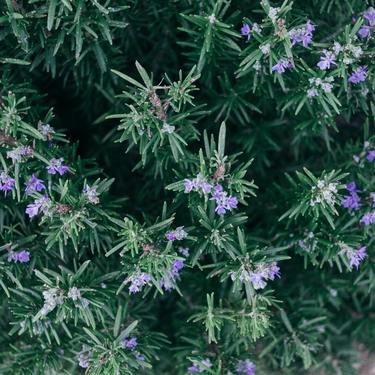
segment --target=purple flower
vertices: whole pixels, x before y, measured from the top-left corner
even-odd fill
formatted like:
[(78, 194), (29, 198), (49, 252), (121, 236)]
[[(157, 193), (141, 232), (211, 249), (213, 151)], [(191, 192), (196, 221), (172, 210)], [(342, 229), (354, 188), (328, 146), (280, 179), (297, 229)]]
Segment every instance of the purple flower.
[(264, 276), (262, 272), (252, 272), (250, 275), (250, 280), (255, 290), (265, 288), (266, 284), (266, 281), (264, 280)]
[(241, 374), (250, 375), (255, 375), (256, 365), (248, 359), (242, 361), (241, 362), (240, 360), (236, 368), (237, 373)]
[(60, 159), (52, 159), (51, 158), (50, 163), (47, 167), (47, 171), (48, 173), (53, 175), (57, 173), (58, 173), (62, 176), (63, 175), (67, 172), (69, 171), (69, 167), (63, 164), (64, 161), (63, 158), (58, 158)]
[(364, 25), (359, 29), (358, 34), (361, 38), (366, 39), (364, 38), (369, 38), (371, 34), (372, 27), (367, 25)]
[(11, 178), (7, 173), (3, 172), (1, 173), (0, 174), (0, 190), (5, 192), (5, 193), (14, 189), (15, 185), (15, 179)]
[(194, 364), (192, 366), (188, 367), (188, 373), (200, 373), (204, 371), (204, 370), (201, 369), (198, 365)]
[(335, 65), (336, 63), (336, 55), (332, 52), (327, 50), (323, 50), (323, 54), (320, 56), (320, 60), (317, 65), (318, 66), (320, 70), (326, 70), (331, 68), (331, 65)]
[(29, 156), (33, 155), (34, 151), (31, 146), (21, 146), (9, 151), (7, 151), (7, 157), (12, 159), (13, 162), (19, 162), (21, 161), (23, 156)]
[(98, 204), (99, 202), (98, 194), (96, 190), (96, 187), (90, 187), (87, 185), (86, 185), (83, 190), (84, 195), (85, 195), (89, 202), (93, 203), (94, 204)]
[(292, 46), (299, 43), (303, 45), (304, 47), (308, 47), (311, 43), (312, 41), (313, 33), (315, 30), (315, 26), (310, 22), (312, 21), (308, 21), (304, 27), (292, 29), (289, 33), (289, 36), (292, 42)]
[(235, 208), (237, 208), (238, 202), (237, 198), (233, 196), (228, 196), (227, 192), (224, 191), (222, 186), (218, 184), (214, 188), (212, 194), (212, 196), (210, 200), (212, 200), (216, 201), (217, 205), (215, 209), (215, 212), (220, 215), (224, 215), (229, 209), (229, 211)]
[(28, 195), (32, 194), (34, 192), (39, 192), (45, 189), (45, 184), (44, 186), (43, 180), (40, 179), (34, 174), (33, 173), (28, 182), (24, 184), (26, 185), (25, 192)]
[(26, 210), (26, 214), (31, 218), (37, 215), (41, 212), (45, 213), (49, 210), (50, 203), (49, 199), (47, 195), (45, 195), (41, 198), (36, 200), (32, 204), (28, 204)]
[(353, 71), (354, 72), (350, 75), (348, 80), (350, 83), (357, 84), (366, 80), (368, 72), (367, 66), (361, 66), (359, 67)]
[(355, 266), (358, 269), (359, 266), (366, 256), (366, 247), (362, 247), (356, 250), (348, 251), (347, 254), (350, 264), (351, 267)]
[(132, 275), (127, 279), (125, 280), (125, 284), (130, 283), (132, 284), (129, 286), (129, 290), (130, 294), (140, 292), (143, 287), (151, 282), (151, 276), (148, 274), (143, 272), (139, 272)]
[(375, 24), (375, 10), (372, 6), (365, 11), (363, 15), (365, 19), (369, 22), (370, 26), (374, 26)]
[(346, 189), (351, 193), (355, 193), (360, 192), (359, 188), (358, 190), (355, 182), (356, 181), (352, 181), (347, 184), (346, 185)]
[(287, 69), (292, 69), (294, 66), (292, 62), (288, 59), (281, 58), (272, 68), (272, 72), (275, 72), (279, 74), (283, 74), (286, 70)]
[(190, 252), (189, 248), (185, 247), (187, 248), (179, 247), (178, 250), (178, 252), (184, 256), (184, 257), (188, 257), (189, 255), (189, 250)]
[(172, 273), (174, 276), (178, 276), (179, 275), (179, 271), (185, 266), (184, 264), (184, 260), (181, 260), (177, 259), (173, 261), (172, 266)]
[(121, 343), (122, 348), (126, 349), (130, 349), (133, 350), (137, 347), (138, 343), (137, 344), (137, 339), (136, 337), (133, 337), (129, 338), (125, 338)]
[(243, 24), (243, 26), (241, 28), (240, 32), (242, 36), (247, 36), (248, 41), (249, 40), (251, 36), (251, 29), (249, 25), (247, 24)]
[(363, 225), (368, 226), (375, 223), (375, 212), (369, 212), (371, 213), (367, 213), (361, 218), (360, 223), (365, 224)]
[(274, 262), (268, 265), (267, 265), (264, 271), (264, 277), (267, 279), (274, 280), (276, 276), (277, 277), (280, 277), (280, 269), (277, 264), (278, 263)]
[(375, 149), (373, 150), (372, 150), (367, 154), (366, 159), (370, 162), (374, 161), (375, 159)]
[(195, 185), (193, 181), (188, 179), (185, 179), (184, 181), (185, 193), (188, 193), (192, 191), (195, 187)]
[(55, 132), (53, 127), (52, 127), (48, 124), (44, 124), (40, 123), (38, 126), (38, 129), (43, 136), (47, 139), (49, 140), (52, 138), (52, 134), (56, 133)]
[(202, 365), (201, 365), (198, 363), (193, 363), (193, 365), (188, 368), (188, 372), (191, 373), (201, 373), (213, 366), (212, 365), (211, 360), (210, 362), (209, 358), (207, 358), (201, 361)]
[(187, 232), (183, 229), (184, 227), (182, 226), (180, 227), (178, 227), (174, 230), (170, 231), (166, 233), (166, 237), (168, 241), (182, 240), (187, 237)]
[(359, 194), (353, 193), (351, 195), (345, 196), (343, 200), (341, 202), (342, 207), (350, 209), (358, 209), (360, 206), (360, 199), (358, 195)]
[(28, 263), (30, 259), (30, 255), (29, 251), (25, 250), (22, 250), (18, 252), (11, 252), (8, 256), (8, 262), (11, 262)]

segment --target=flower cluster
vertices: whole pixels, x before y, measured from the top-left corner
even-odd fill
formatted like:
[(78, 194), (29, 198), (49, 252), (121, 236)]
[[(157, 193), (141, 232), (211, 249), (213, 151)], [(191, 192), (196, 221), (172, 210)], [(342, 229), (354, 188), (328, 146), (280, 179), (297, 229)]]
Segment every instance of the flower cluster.
[(20, 146), (16, 148), (7, 152), (7, 158), (13, 159), (11, 160), (14, 162), (20, 162), (24, 156), (29, 156), (33, 155), (34, 151), (30, 146)]
[(308, 232), (310, 233), (307, 233), (306, 237), (297, 241), (298, 246), (304, 251), (309, 253), (314, 251), (318, 243), (318, 242), (315, 237), (313, 232)]
[(374, 150), (370, 150), (367, 155), (366, 158), (369, 162), (371, 162), (375, 161), (375, 148)]
[(223, 188), (223, 186), (219, 184), (214, 185), (206, 181), (202, 175), (198, 173), (197, 177), (191, 180), (185, 178), (184, 183), (185, 193), (188, 193), (192, 191), (199, 191), (205, 194), (210, 194), (211, 196), (210, 200), (212, 200), (216, 202), (215, 212), (219, 215), (224, 215), (228, 211), (237, 208), (238, 202), (237, 198), (228, 194)]
[(186, 238), (188, 234), (187, 233), (183, 228), (185, 228), (182, 226), (180, 227), (178, 227), (174, 230), (170, 231), (166, 233), (166, 237), (168, 241), (173, 241), (171, 242), (178, 240), (178, 241), (182, 240)]
[(48, 211), (50, 207), (50, 201), (47, 195), (44, 195), (44, 196), (40, 198), (35, 200), (34, 203), (28, 204), (26, 210), (26, 214), (30, 217), (28, 218), (32, 218), (42, 212), (42, 213), (46, 214)]
[(57, 305), (60, 305), (64, 303), (64, 301), (63, 290), (56, 288), (52, 288), (43, 292), (44, 304), (41, 310), (41, 314), (45, 316), (49, 313), (54, 310)]
[(1, 172), (0, 175), (0, 190), (5, 192), (6, 195), (6, 192), (11, 191), (14, 189), (15, 185), (15, 179), (11, 178), (6, 172)]
[(320, 90), (324, 92), (324, 93), (328, 93), (332, 92), (333, 84), (331, 83), (335, 80), (334, 79), (333, 77), (328, 77), (321, 79), (322, 78), (317, 78), (311, 77), (313, 78), (309, 78), (310, 87), (307, 91), (307, 96), (310, 98), (318, 96)]
[(236, 370), (238, 374), (251, 375), (255, 375), (256, 365), (248, 359), (241, 361), (237, 364)]
[(365, 39), (366, 38), (370, 38), (373, 31), (374, 31), (375, 25), (375, 9), (372, 7), (368, 8), (363, 14), (364, 19), (366, 20), (367, 24), (362, 26), (358, 32), (358, 34), (361, 38)]
[(8, 259), (7, 257), (8, 262), (12, 262), (17, 263), (17, 262), (22, 263), (28, 263), (30, 260), (30, 255), (29, 251), (25, 250), (20, 250), (22, 251), (15, 252), (11, 251), (8, 255)]
[(62, 176), (63, 175), (67, 172), (69, 171), (69, 167), (63, 164), (64, 161), (63, 158), (55, 159), (56, 158), (52, 159), (51, 159), (48, 166), (47, 167), (47, 172), (52, 175), (53, 175), (57, 173)]
[(86, 185), (83, 190), (83, 194), (84, 194), (88, 201), (94, 204), (98, 204), (99, 203), (99, 199), (96, 187), (91, 187), (87, 185)]
[(144, 286), (149, 285), (151, 281), (151, 277), (149, 274), (142, 272), (136, 272), (131, 275), (131, 276), (127, 278), (124, 282), (126, 284), (130, 283), (129, 290), (131, 294), (140, 292)]
[(165, 278), (161, 278), (160, 283), (161, 287), (165, 289), (166, 291), (170, 291), (172, 290), (177, 278), (179, 278), (180, 274), (179, 273), (182, 268), (184, 268), (185, 264), (184, 265), (184, 260), (177, 259), (173, 261), (172, 266), (170, 271), (168, 271), (168, 276)]
[(320, 60), (317, 64), (320, 70), (326, 70), (330, 69), (337, 64), (337, 60), (343, 61), (343, 64), (348, 65), (352, 64), (356, 60), (357, 60), (363, 55), (363, 51), (361, 47), (350, 43), (344, 46), (337, 42), (334, 42), (333, 46), (330, 50), (324, 49), (320, 57)]
[(340, 242), (339, 246), (341, 250), (340, 253), (346, 256), (349, 262), (350, 268), (354, 267), (358, 268), (360, 264), (365, 258), (367, 254), (366, 253), (366, 248), (365, 246), (361, 247), (358, 249), (354, 249), (346, 244)]
[(370, 212), (363, 215), (360, 221), (360, 223), (365, 224), (363, 225), (367, 226), (371, 225), (375, 223), (375, 211), (371, 212)]
[(29, 180), (24, 184), (26, 185), (25, 192), (28, 196), (29, 195), (35, 192), (40, 192), (46, 188), (44, 184), (43, 180), (40, 179), (34, 174), (33, 173)]
[(352, 209), (354, 210), (359, 208), (360, 206), (360, 198), (358, 194), (361, 191), (357, 189), (356, 183), (353, 181), (346, 185), (346, 189), (348, 190), (349, 194), (349, 195), (344, 196), (344, 198), (341, 203), (341, 205), (345, 208)]
[(256, 290), (265, 288), (267, 284), (266, 281), (275, 279), (275, 277), (280, 277), (280, 269), (275, 261), (268, 264), (261, 263), (256, 265), (255, 269), (250, 269), (244, 265), (236, 272), (232, 271), (230, 274), (232, 281), (238, 280), (243, 283), (246, 282), (250, 282)]
[(348, 80), (350, 83), (357, 84), (365, 81), (367, 77), (368, 71), (367, 66), (361, 66), (357, 68), (356, 68), (349, 77)]
[(39, 123), (38, 125), (38, 129), (40, 133), (44, 136), (46, 140), (51, 140), (52, 138), (52, 134), (56, 133), (55, 132), (53, 127), (48, 124)]
[(131, 337), (129, 338), (124, 338), (121, 342), (121, 344), (122, 348), (127, 349), (134, 350), (137, 346), (138, 345), (137, 338), (135, 337)]
[(92, 352), (91, 354), (90, 348), (85, 345), (86, 346), (83, 346), (81, 351), (79, 352), (77, 357), (79, 365), (81, 368), (85, 368), (85, 369), (89, 367), (89, 363), (91, 356), (92, 358)]
[(257, 23), (253, 23), (252, 27), (250, 27), (250, 25), (246, 23), (244, 23), (240, 30), (241, 35), (247, 37), (247, 39), (248, 41), (251, 37), (251, 32), (259, 34), (261, 33), (261, 28)]
[(216, 206), (215, 211), (218, 215), (224, 215), (227, 211), (231, 211), (233, 209), (237, 208), (238, 202), (237, 198), (233, 196), (228, 195), (228, 193), (224, 191), (222, 186), (218, 184), (214, 187), (211, 200), (213, 200), (216, 202)]
[(337, 192), (337, 184), (335, 183), (327, 183), (326, 181), (322, 180), (318, 180), (317, 185), (312, 187), (311, 191), (312, 197), (310, 201), (310, 205), (313, 206), (320, 203), (324, 202), (331, 206), (333, 206), (336, 202), (335, 196)]
[(201, 373), (212, 367), (212, 364), (209, 358), (207, 358), (199, 362), (193, 361), (192, 360), (193, 364), (187, 369), (188, 373)]
[(275, 72), (279, 74), (283, 74), (288, 69), (292, 69), (294, 68), (294, 64), (292, 60), (291, 59), (283, 58), (276, 63), (276, 64), (272, 66), (272, 72)]
[(315, 31), (315, 27), (311, 22), (309, 19), (306, 24), (302, 27), (298, 28), (294, 28), (288, 33), (293, 45), (298, 44), (302, 44), (305, 48), (309, 46), (310, 45), (312, 41), (313, 33)]

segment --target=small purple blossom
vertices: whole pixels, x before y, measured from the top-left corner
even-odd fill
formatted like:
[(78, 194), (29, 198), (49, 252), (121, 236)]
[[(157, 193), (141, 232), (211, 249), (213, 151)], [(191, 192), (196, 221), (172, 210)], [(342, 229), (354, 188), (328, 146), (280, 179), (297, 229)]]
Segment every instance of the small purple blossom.
[(359, 266), (366, 256), (366, 247), (362, 247), (356, 250), (352, 250), (347, 252), (347, 256), (349, 260), (350, 266), (351, 267), (355, 266), (358, 269)]
[(255, 375), (256, 365), (248, 359), (242, 361), (241, 362), (240, 360), (236, 368), (236, 370), (238, 374), (251, 375)]
[(182, 240), (187, 237), (187, 232), (183, 229), (184, 227), (182, 226), (180, 227), (178, 227), (174, 230), (170, 231), (166, 233), (166, 237), (168, 241)]
[(351, 195), (345, 196), (343, 200), (341, 202), (342, 207), (350, 209), (358, 209), (360, 206), (360, 199), (358, 195), (359, 194), (353, 193)]
[(249, 25), (245, 23), (244, 23), (242, 27), (241, 28), (240, 32), (242, 36), (246, 36), (248, 40), (250, 39), (251, 35), (251, 29)]
[(57, 173), (58, 173), (62, 176), (63, 175), (67, 172), (69, 171), (69, 167), (63, 164), (64, 161), (63, 158), (58, 158), (60, 159), (52, 159), (51, 158), (50, 163), (47, 167), (47, 171), (48, 173), (53, 175)]
[(366, 157), (366, 158), (369, 162), (373, 162), (375, 159), (375, 149), (370, 151), (369, 152)]
[(208, 194), (211, 190), (212, 189), (212, 185), (206, 181), (204, 177), (199, 173), (195, 178), (191, 180), (189, 179), (185, 179), (184, 182), (185, 193), (189, 193), (194, 190), (194, 191), (198, 191), (201, 190), (204, 194)]
[(212, 194), (212, 198), (209, 200), (213, 200), (215, 201), (217, 205), (216, 204), (215, 212), (219, 215), (224, 215), (228, 210), (230, 211), (233, 209), (237, 208), (238, 202), (237, 198), (233, 196), (228, 196), (228, 193), (224, 191), (222, 186), (218, 184), (214, 188)]
[(309, 46), (310, 45), (312, 41), (313, 33), (315, 30), (315, 26), (310, 22), (312, 21), (307, 21), (306, 25), (300, 28), (295, 28), (290, 31), (289, 32), (289, 36), (292, 42), (292, 45), (298, 44), (298, 43), (302, 44), (305, 48)]
[(38, 129), (43, 136), (48, 140), (49, 140), (52, 138), (52, 134), (56, 133), (55, 132), (54, 128), (48, 124), (44, 124), (40, 123), (38, 126)]
[(78, 363), (81, 368), (85, 368), (85, 369), (89, 367), (89, 361), (92, 355), (90, 351), (85, 347), (82, 348), (82, 351), (78, 353)]
[(45, 189), (45, 184), (44, 186), (43, 180), (40, 179), (34, 174), (33, 173), (28, 182), (24, 184), (26, 185), (25, 192), (28, 195), (32, 194), (34, 192), (39, 192)]
[(375, 26), (375, 9), (373, 7), (369, 7), (363, 14), (363, 17), (369, 22), (370, 26)]
[(357, 188), (356, 183), (353, 181), (346, 185), (346, 187), (350, 195), (344, 196), (344, 198), (341, 202), (342, 207), (350, 209), (358, 209), (360, 206), (360, 198), (358, 194), (357, 193), (361, 191)]
[(266, 282), (263, 277), (263, 275), (262, 273), (252, 272), (250, 275), (250, 280), (255, 290), (266, 288)]
[(151, 280), (151, 276), (149, 274), (142, 272), (137, 272), (139, 273), (135, 273), (125, 280), (125, 284), (130, 283), (129, 290), (131, 294), (140, 292), (143, 287), (150, 284)]
[(179, 253), (185, 257), (185, 258), (189, 256), (189, 250), (190, 252), (189, 248), (185, 247), (187, 248), (179, 247), (178, 250)]
[(355, 181), (352, 181), (347, 184), (346, 185), (346, 189), (351, 193), (356, 193), (361, 191), (357, 188)]
[(17, 263), (17, 262), (22, 263), (28, 263), (30, 259), (30, 255), (29, 251), (25, 250), (22, 250), (18, 252), (10, 252), (8, 256), (8, 262), (12, 262)]
[(86, 197), (88, 201), (94, 204), (98, 204), (99, 202), (98, 194), (96, 188), (97, 187), (90, 187), (87, 185), (86, 185), (83, 190), (83, 192)]
[(280, 277), (280, 269), (276, 262), (275, 262), (268, 264), (264, 271), (264, 277), (267, 279), (274, 280), (276, 276), (277, 277)]
[(183, 267), (184, 269), (185, 263), (184, 265), (184, 260), (181, 260), (177, 259), (173, 261), (172, 266), (172, 274), (175, 276), (179, 276), (179, 272)]
[(359, 29), (358, 34), (362, 39), (369, 38), (371, 34), (372, 28), (371, 26), (365, 25)]
[(198, 363), (194, 363), (193, 361), (192, 367), (191, 365), (188, 369), (188, 373), (201, 373), (210, 368), (211, 366), (212, 368), (212, 364), (209, 358), (207, 358), (201, 361), (202, 366)]
[(291, 69), (294, 68), (294, 65), (291, 60), (282, 58), (273, 66), (272, 67), (272, 72), (275, 72), (279, 74), (283, 74), (287, 69)]
[(122, 348), (127, 349), (134, 350), (137, 346), (138, 344), (137, 339), (136, 337), (133, 337), (129, 338), (125, 338), (121, 343)]
[(336, 57), (335, 53), (332, 52), (327, 50), (323, 50), (323, 52), (321, 56), (320, 55), (320, 60), (317, 65), (318, 66), (320, 70), (326, 70), (331, 68), (331, 65), (335, 65), (336, 63)]
[(354, 72), (350, 75), (348, 80), (350, 83), (357, 84), (366, 80), (368, 72), (367, 66), (361, 66), (359, 67), (353, 71)]
[(12, 159), (13, 162), (19, 162), (21, 161), (23, 156), (29, 156), (33, 155), (34, 151), (32, 147), (28, 146), (21, 146), (9, 151), (7, 151), (7, 157), (11, 159)]
[(14, 189), (15, 185), (15, 179), (11, 178), (6, 172), (2, 172), (1, 174), (0, 172), (0, 190), (5, 192), (5, 193)]
[(48, 210), (50, 205), (50, 201), (47, 195), (45, 195), (41, 198), (36, 200), (32, 204), (28, 204), (26, 210), (26, 214), (31, 218), (37, 215), (41, 212), (46, 213)]
[(360, 221), (360, 223), (365, 224), (363, 225), (367, 226), (371, 225), (375, 223), (375, 212), (371, 212), (364, 214)]
[(265, 280), (274, 280), (276, 276), (277, 277), (280, 277), (280, 269), (275, 261), (271, 263), (267, 264), (262, 264), (258, 265), (254, 271), (249, 273), (249, 278), (255, 290), (265, 288), (267, 284)]

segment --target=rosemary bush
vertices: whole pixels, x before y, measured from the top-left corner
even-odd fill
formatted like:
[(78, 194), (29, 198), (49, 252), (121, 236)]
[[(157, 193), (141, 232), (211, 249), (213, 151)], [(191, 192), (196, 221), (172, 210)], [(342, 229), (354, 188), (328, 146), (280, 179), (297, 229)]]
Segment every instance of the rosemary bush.
[(258, 375), (281, 374), (360, 374), (362, 348), (374, 350), (375, 320), (375, 196), (374, 69), (375, 11), (373, 0), (256, 0), (1, 0), (0, 13), (0, 375), (101, 374), (107, 375), (156, 374)]

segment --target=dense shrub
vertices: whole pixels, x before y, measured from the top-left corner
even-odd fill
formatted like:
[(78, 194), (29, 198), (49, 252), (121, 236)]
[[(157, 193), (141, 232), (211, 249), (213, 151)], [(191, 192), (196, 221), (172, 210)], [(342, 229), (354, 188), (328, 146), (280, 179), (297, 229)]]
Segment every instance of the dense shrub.
[(3, 0), (0, 5), (0, 302), (0, 374), (8, 374), (247, 374), (293, 374), (314, 373), (357, 374), (361, 365), (360, 348), (373, 349), (375, 268), (374, 264), (375, 202), (374, 65), (375, 11), (372, 0), (315, 0), (277, 1), (201, 0)]

